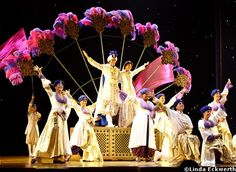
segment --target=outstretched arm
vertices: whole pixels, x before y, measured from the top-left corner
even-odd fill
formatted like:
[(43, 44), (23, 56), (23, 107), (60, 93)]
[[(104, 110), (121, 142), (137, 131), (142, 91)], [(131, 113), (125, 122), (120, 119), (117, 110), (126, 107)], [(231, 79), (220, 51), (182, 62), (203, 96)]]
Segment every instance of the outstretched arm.
[(83, 49), (82, 51), (84, 55), (84, 56), (91, 65), (100, 70), (102, 70), (102, 64), (99, 63), (94, 60), (89, 56), (88, 55)]
[(172, 97), (166, 105), (169, 109), (172, 105), (173, 107), (174, 102), (178, 99), (182, 99), (182, 96), (183, 98), (185, 91), (186, 93), (186, 89), (184, 87), (182, 90), (177, 93), (177, 94)]
[(28, 106), (28, 112), (29, 114), (32, 110), (32, 106), (34, 102), (34, 96), (32, 94), (31, 100)]
[(132, 72), (132, 76), (135, 76), (136, 75), (143, 70), (144, 70), (149, 63), (149, 62), (145, 63), (144, 64), (133, 71)]
[(222, 97), (221, 98), (220, 103), (224, 105), (227, 100), (227, 96), (229, 92), (229, 89), (233, 87), (233, 86), (230, 79), (228, 79), (227, 83), (225, 85), (223, 92), (221, 94)]

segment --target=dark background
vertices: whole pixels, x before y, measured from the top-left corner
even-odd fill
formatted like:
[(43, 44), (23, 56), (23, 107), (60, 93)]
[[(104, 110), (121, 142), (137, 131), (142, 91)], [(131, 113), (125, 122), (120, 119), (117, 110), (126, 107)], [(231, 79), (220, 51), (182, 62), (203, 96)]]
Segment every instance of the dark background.
[[(133, 13), (135, 23), (140, 23), (145, 24), (149, 22), (157, 24), (159, 28), (160, 38), (159, 45), (164, 45), (164, 41), (172, 41), (180, 50), (179, 54), (181, 66), (187, 69), (191, 72), (193, 80), (191, 92), (183, 98), (186, 106), (185, 111), (191, 118), (194, 126), (194, 133), (200, 136), (197, 127), (197, 123), (201, 116), (198, 111), (200, 107), (212, 101), (210, 94), (211, 90), (215, 88), (223, 88), (229, 77), (233, 84), (236, 82), (235, 71), (236, 22), (234, 16), (236, 8), (236, 0), (210, 0), (206, 1), (194, 0), (191, 1), (185, 0), (113, 0), (115, 1), (73, 0), (68, 1), (62, 0), (34, 0), (29, 3), (25, 1), (8, 1), (1, 5), (0, 45), (17, 32), (20, 28), (24, 27), (28, 38), (30, 30), (38, 27), (41, 29), (52, 29), (53, 24), (59, 13), (64, 12), (72, 12), (77, 15), (80, 20), (84, 17), (83, 13), (89, 8), (99, 6), (108, 11), (120, 9), (128, 9)], [(0, 71), (0, 114), (1, 128), (0, 155), (28, 155), (28, 150), (25, 141), (24, 131), (27, 124), (27, 107), (31, 98), (32, 90), (32, 81), (30, 77), (24, 78), (24, 82), (17, 86), (12, 86), (8, 79), (6, 79), (4, 71)], [(82, 85), (91, 79), (85, 67), (77, 46), (73, 40), (69, 39), (64, 40), (56, 38), (55, 51), (57, 56), (80, 85)], [(70, 89), (76, 99), (82, 93), (74, 82), (54, 58), (45, 55), (34, 58), (34, 64), (44, 67), (43, 72), (47, 78), (53, 81), (57, 79), (63, 79), (66, 83), (65, 88)], [(100, 43), (98, 34), (93, 28), (87, 27), (80, 28), (79, 42), (81, 47), (85, 49), (89, 55), (98, 61), (102, 62)], [(45, 92), (42, 88), (40, 80), (35, 76), (33, 79), (33, 86), (38, 107), (38, 111), (42, 114), (42, 118), (39, 122), (40, 131), (42, 131), (50, 109), (50, 102)], [(111, 29), (106, 29), (103, 35), (104, 50), (106, 59), (109, 50), (114, 49), (121, 53), (122, 41), (122, 36), (119, 30)], [(123, 62), (126, 60), (131, 60), (136, 64), (143, 48), (141, 39), (132, 42), (128, 36), (126, 41)], [(226, 105), (228, 116), (228, 121), (232, 134), (236, 134), (236, 129), (235, 125), (236, 119), (236, 111), (235, 104), (236, 96), (234, 87), (230, 91)], [(150, 60), (150, 62), (159, 56), (152, 48), (148, 48), (143, 55), (140, 65)], [(94, 102), (96, 100), (96, 92), (91, 82), (83, 87), (84, 90)], [(173, 86), (164, 91), (168, 99), (181, 89), (176, 86)], [(68, 126), (73, 127), (76, 123), (78, 119), (73, 110), (68, 121)], [(100, 78), (100, 71), (89, 66), (94, 78)], [(167, 86), (167, 85), (157, 88), (156, 92)], [(97, 86), (100, 79), (96, 79)]]

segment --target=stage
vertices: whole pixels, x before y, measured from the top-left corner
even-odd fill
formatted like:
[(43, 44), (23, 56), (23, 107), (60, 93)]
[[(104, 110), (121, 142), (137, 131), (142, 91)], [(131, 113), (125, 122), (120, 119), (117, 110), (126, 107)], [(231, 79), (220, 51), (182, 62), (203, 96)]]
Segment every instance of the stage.
[(134, 172), (147, 172), (151, 171), (172, 172), (179, 172), (186, 171), (184, 172), (193, 171), (236, 171), (236, 165), (218, 164), (214, 167), (197, 167), (192, 165), (191, 161), (187, 162), (187, 160), (184, 165), (177, 165), (169, 164), (162, 162), (154, 163), (156, 162), (147, 162), (143, 161), (139, 162), (131, 161), (115, 161), (93, 162), (81, 162), (77, 160), (73, 160), (73, 159), (68, 162), (64, 164), (54, 164), (49, 162), (30, 164), (31, 157), (23, 156), (1, 156), (0, 161), (1, 171), (40, 171), (84, 171), (91, 172), (89, 171), (102, 172), (110, 171), (115, 172), (127, 172), (125, 171)]
[(178, 166), (171, 166), (167, 164), (160, 164), (153, 162), (147, 162), (143, 161), (139, 162), (131, 161), (115, 161), (93, 162), (82, 162), (74, 160), (70, 160), (70, 161), (64, 164), (54, 164), (49, 162), (47, 163), (40, 163), (30, 164), (30, 160), (32, 159), (26, 156), (6, 156), (4, 157), (0, 157), (1, 171), (37, 171), (41, 170), (54, 171), (96, 171), (101, 172), (110, 171), (117, 172), (115, 171), (123, 172), (127, 171), (132, 172), (142, 172), (151, 171), (156, 170), (154, 171), (170, 172), (174, 171), (176, 172), (178, 170)]

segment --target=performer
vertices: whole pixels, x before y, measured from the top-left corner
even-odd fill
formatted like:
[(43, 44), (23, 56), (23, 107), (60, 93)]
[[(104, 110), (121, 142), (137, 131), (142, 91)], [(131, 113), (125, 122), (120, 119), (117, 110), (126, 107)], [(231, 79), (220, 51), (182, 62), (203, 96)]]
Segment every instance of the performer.
[[(123, 66), (123, 70), (120, 72), (121, 84), (121, 91), (126, 93), (129, 96), (136, 96), (136, 93), (133, 84), (133, 77), (141, 71), (145, 69), (145, 67), (150, 63), (148, 62), (136, 69), (132, 71), (131, 71), (133, 64), (131, 61), (126, 61)], [(135, 115), (135, 111), (134, 106), (132, 102), (126, 102), (128, 103), (122, 102), (121, 107), (121, 108), (119, 111), (119, 119), (118, 126), (126, 128), (131, 126), (133, 119)]]
[(201, 114), (203, 114), (203, 118), (198, 122), (198, 128), (201, 134), (203, 140), (201, 154), (201, 165), (204, 166), (214, 166), (216, 162), (216, 160), (220, 161), (220, 160), (224, 163), (231, 163), (235, 162), (235, 161), (230, 153), (230, 151), (221, 138), (222, 134), (218, 132), (217, 126), (220, 121), (220, 120), (224, 115), (222, 108), (218, 108), (218, 109), (213, 115), (212, 113), (212, 109), (210, 106), (206, 105), (207, 106), (203, 106), (200, 110)]
[(70, 99), (72, 103), (72, 107), (75, 111), (79, 118), (79, 119), (74, 128), (70, 139), (70, 144), (72, 149), (72, 153), (74, 154), (78, 154), (79, 153), (82, 158), (83, 161), (103, 161), (103, 159), (99, 146), (96, 135), (93, 128), (95, 124), (94, 118), (93, 118), (92, 114), (94, 110), (96, 105), (95, 103), (89, 106), (87, 106), (87, 97), (84, 95), (82, 95), (78, 98), (79, 104), (77, 102), (71, 95), (67, 93), (67, 94)]
[(170, 121), (173, 133), (171, 143), (170, 151), (173, 151), (173, 158), (169, 160), (169, 162), (174, 163), (178, 163), (184, 160), (194, 160), (199, 163), (200, 157), (200, 151), (199, 153), (200, 142), (199, 138), (195, 135), (191, 135), (193, 127), (192, 122), (188, 115), (184, 114), (183, 112), (184, 108), (184, 104), (182, 99), (177, 99), (179, 100), (176, 100), (173, 106), (176, 110), (173, 110), (161, 104), (157, 105), (163, 110), (166, 111), (167, 114)]
[(102, 71), (102, 76), (100, 80), (100, 84), (99, 91), (96, 103), (95, 116), (95, 117), (100, 114), (105, 115), (108, 122), (108, 127), (114, 127), (114, 125), (112, 121), (112, 117), (116, 116), (120, 107), (121, 101), (119, 95), (119, 89), (118, 84), (120, 75), (120, 71), (115, 65), (117, 61), (117, 55), (116, 51), (110, 51), (110, 54), (107, 59), (108, 64), (101, 64), (97, 62), (90, 57), (88, 55), (85, 51), (83, 51), (84, 55), (87, 59), (90, 64), (98, 69)]
[(131, 150), (134, 156), (136, 156), (136, 160), (137, 162), (141, 161), (141, 158), (145, 158), (147, 162), (148, 161), (152, 161), (156, 149), (155, 136), (153, 123), (154, 107), (153, 103), (149, 101), (148, 102), (149, 96), (150, 91), (146, 88), (144, 88), (140, 90), (141, 96), (141, 98), (133, 97), (127, 97), (126, 101), (133, 101), (135, 104), (136, 115), (134, 117), (130, 135), (129, 146), (128, 146)]
[(28, 123), (25, 131), (26, 137), (26, 143), (28, 146), (29, 156), (32, 156), (36, 146), (37, 142), (39, 138), (39, 134), (38, 121), (40, 120), (41, 116), (41, 115), (37, 110), (37, 106), (34, 102), (34, 98), (35, 98), (32, 94), (31, 100), (28, 106), (28, 111), (27, 115), (28, 119)]
[[(212, 89), (211, 96), (213, 99), (213, 101), (207, 105), (211, 106), (209, 107), (212, 107), (213, 113), (213, 114), (217, 112), (217, 111), (220, 106), (220, 104), (224, 105), (227, 100), (227, 96), (230, 88), (232, 88), (232, 85), (230, 79), (228, 79), (227, 83), (226, 83), (223, 91), (221, 94), (219, 89), (215, 89), (213, 91)], [(227, 114), (226, 112), (222, 112), (225, 113), (225, 117), (221, 119), (217, 126), (219, 131), (222, 135), (222, 140), (226, 146), (227, 146), (230, 151), (231, 154), (236, 156), (236, 152), (234, 152), (234, 150), (232, 142), (232, 135), (228, 125), (227, 118)]]
[(51, 81), (45, 78), (42, 73), (42, 69), (35, 65), (34, 69), (38, 74), (39, 78), (41, 78), (43, 88), (44, 88), (48, 95), (52, 107), (50, 112), (45, 126), (39, 138), (31, 163), (35, 163), (37, 161), (37, 157), (43, 156), (44, 154), (52, 158), (54, 163), (64, 163), (71, 156), (71, 151), (69, 143), (69, 139), (67, 123), (67, 119), (70, 113), (71, 108), (70, 107), (70, 103), (68, 98), (65, 94), (64, 89), (64, 82), (61, 80), (56, 80), (53, 85), (55, 90), (55, 92), (50, 88)]
[[(171, 124), (166, 113), (162, 109), (158, 109), (160, 110), (155, 112), (154, 124), (154, 128), (158, 129), (159, 132), (156, 133), (158, 138), (158, 150), (162, 151), (161, 152), (161, 154), (158, 154), (158, 158), (161, 158), (159, 159), (158, 160), (155, 154), (154, 161), (160, 160), (165, 161), (169, 161), (173, 155), (170, 153), (172, 153), (170, 150), (170, 145), (172, 138), (173, 133), (172, 129)], [(176, 95), (171, 98), (167, 104), (165, 104), (165, 95), (162, 93), (158, 94), (153, 100), (154, 103), (161, 103), (164, 107), (164, 105), (169, 108), (173, 105), (176, 100), (181, 99), (186, 91), (185, 89), (180, 90)]]

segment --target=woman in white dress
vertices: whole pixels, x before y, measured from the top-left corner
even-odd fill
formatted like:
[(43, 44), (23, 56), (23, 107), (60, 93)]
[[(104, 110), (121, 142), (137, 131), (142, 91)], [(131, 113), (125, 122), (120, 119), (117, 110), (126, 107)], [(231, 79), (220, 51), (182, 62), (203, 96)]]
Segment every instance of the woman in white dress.
[(42, 69), (35, 65), (34, 70), (38, 72), (38, 75), (41, 79), (43, 87), (48, 95), (51, 105), (51, 109), (45, 126), (39, 138), (31, 163), (35, 163), (38, 157), (44, 156), (52, 158), (54, 163), (64, 163), (71, 154), (71, 151), (69, 143), (69, 137), (68, 132), (67, 119), (70, 113), (71, 108), (70, 107), (70, 103), (68, 98), (65, 94), (64, 89), (64, 82), (61, 80), (56, 80), (53, 85), (55, 89), (55, 91), (52, 90), (50, 86), (51, 82), (47, 79), (43, 75), (41, 70)]
[(70, 139), (70, 143), (72, 151), (73, 154), (77, 154), (79, 153), (82, 158), (83, 161), (103, 161), (103, 159), (99, 146), (96, 135), (93, 128), (95, 123), (94, 119), (92, 115), (96, 105), (95, 103), (89, 106), (87, 106), (87, 97), (84, 95), (82, 95), (78, 98), (79, 104), (73, 98), (70, 94), (68, 97), (70, 98), (72, 105), (72, 109), (73, 107), (75, 111), (79, 118), (79, 119), (74, 128)]
[[(129, 96), (136, 96), (136, 93), (133, 84), (133, 77), (141, 71), (145, 69), (145, 67), (149, 64), (148, 62), (136, 69), (132, 71), (131, 71), (133, 64), (131, 61), (126, 61), (123, 66), (123, 70), (120, 72), (121, 84), (121, 91), (126, 93)], [(135, 111), (134, 106), (132, 102), (122, 102), (121, 107), (119, 111), (119, 117), (118, 126), (126, 128), (131, 126), (133, 119), (135, 115)]]
[(38, 112), (37, 111), (37, 106), (34, 102), (34, 96), (32, 96), (31, 100), (28, 106), (28, 111), (27, 115), (28, 119), (28, 123), (25, 131), (26, 137), (26, 143), (28, 146), (29, 156), (32, 156), (39, 138), (39, 134), (38, 121), (40, 120), (41, 116), (42, 115)]

